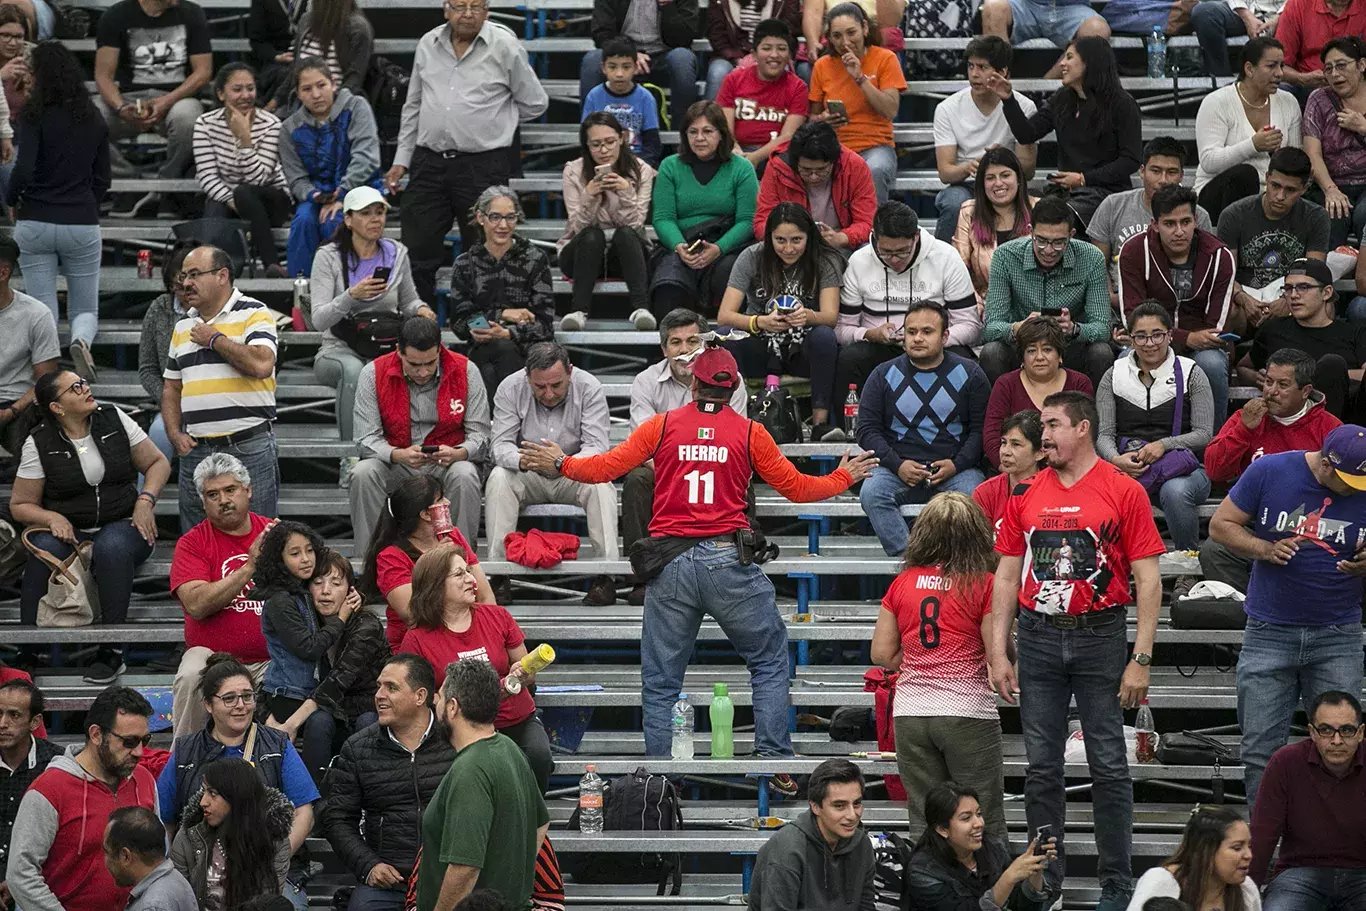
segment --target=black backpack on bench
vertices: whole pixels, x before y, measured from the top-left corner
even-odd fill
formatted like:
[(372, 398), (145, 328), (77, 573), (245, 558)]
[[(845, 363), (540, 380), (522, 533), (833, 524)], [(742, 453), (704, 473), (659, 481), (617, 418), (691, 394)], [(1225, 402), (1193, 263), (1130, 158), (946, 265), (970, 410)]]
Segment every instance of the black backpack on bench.
[[(673, 784), (666, 776), (650, 774), (642, 767), (633, 773), (605, 783), (603, 802), (603, 831), (677, 831), (683, 828), (679, 797)], [(566, 874), (571, 873), (576, 881), (587, 883), (658, 883), (657, 895), (663, 896), (671, 878), (673, 885), (669, 894), (676, 896), (682, 892), (681, 855), (647, 852), (636, 854), (604, 854), (566, 855), (562, 861)], [(580, 831), (580, 811), (576, 808), (568, 823), (568, 830)]]

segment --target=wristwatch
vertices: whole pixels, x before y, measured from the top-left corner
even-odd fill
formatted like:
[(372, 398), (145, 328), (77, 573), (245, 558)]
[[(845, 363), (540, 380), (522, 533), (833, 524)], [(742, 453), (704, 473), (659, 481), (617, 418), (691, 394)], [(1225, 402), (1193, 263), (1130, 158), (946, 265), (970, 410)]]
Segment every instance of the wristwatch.
[(566, 456), (562, 455), (555, 459), (554, 466), (557, 473), (561, 473), (563, 464), (565, 462)]
[(1150, 654), (1142, 652), (1135, 652), (1132, 656), (1132, 660), (1139, 665), (1143, 667), (1148, 667), (1152, 661), (1152, 657)]

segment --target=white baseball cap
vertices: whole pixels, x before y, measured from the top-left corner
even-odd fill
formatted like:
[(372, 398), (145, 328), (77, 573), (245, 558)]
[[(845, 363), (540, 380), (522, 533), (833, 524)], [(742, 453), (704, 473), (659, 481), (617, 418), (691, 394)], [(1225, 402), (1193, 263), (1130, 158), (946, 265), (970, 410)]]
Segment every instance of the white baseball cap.
[(390, 205), (379, 190), (367, 185), (354, 188), (347, 193), (343, 202), (343, 212), (350, 212), (360, 211), (376, 203), (382, 204), (387, 210)]

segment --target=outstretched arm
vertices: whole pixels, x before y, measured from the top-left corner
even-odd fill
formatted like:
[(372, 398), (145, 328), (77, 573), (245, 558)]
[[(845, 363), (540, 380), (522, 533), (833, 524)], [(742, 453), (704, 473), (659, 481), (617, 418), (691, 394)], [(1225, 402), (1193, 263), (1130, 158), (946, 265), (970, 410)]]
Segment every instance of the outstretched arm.
[[(592, 456), (574, 456), (565, 458), (558, 472), (561, 476), (584, 483), (601, 483), (615, 480), (652, 458), (662, 435), (665, 415), (659, 414), (642, 423), (624, 442), (604, 453)], [(523, 463), (529, 470), (555, 476), (554, 462), (564, 454), (554, 444), (542, 445), (529, 441), (522, 448)]]
[(812, 502), (827, 499), (845, 492), (855, 483), (868, 475), (878, 462), (872, 454), (861, 454), (851, 461), (846, 453), (835, 471), (825, 476), (813, 476), (802, 473), (783, 455), (767, 429), (757, 422), (751, 422), (750, 441), (751, 461), (756, 473), (786, 498), (794, 502)]

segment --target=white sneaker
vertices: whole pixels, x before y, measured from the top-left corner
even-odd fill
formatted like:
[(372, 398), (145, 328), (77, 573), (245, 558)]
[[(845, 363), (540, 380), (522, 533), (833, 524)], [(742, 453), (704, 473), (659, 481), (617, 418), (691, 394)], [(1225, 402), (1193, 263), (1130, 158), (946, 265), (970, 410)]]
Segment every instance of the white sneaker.
[(629, 320), (637, 330), (648, 331), (653, 330), (657, 328), (657, 321), (655, 317), (648, 309), (642, 308), (638, 308), (630, 314)]
[(562, 317), (559, 327), (560, 331), (569, 332), (578, 332), (585, 330), (587, 319), (587, 314), (582, 311), (574, 311)]

